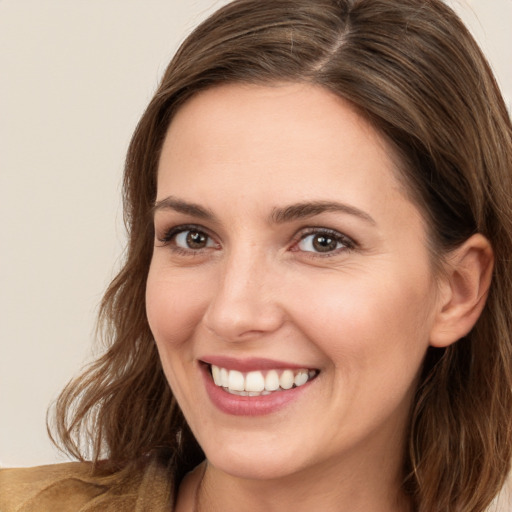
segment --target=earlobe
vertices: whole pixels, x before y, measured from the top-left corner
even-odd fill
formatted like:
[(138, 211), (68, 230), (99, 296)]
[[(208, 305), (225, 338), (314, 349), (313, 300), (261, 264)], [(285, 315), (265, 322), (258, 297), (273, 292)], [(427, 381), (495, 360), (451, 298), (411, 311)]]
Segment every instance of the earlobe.
[(448, 255), (445, 272), (441, 278), (438, 310), (431, 330), (430, 345), (441, 348), (450, 345), (468, 334), (476, 323), (485, 305), (491, 282), (494, 263), (494, 254), (490, 243), (481, 233), (472, 236), (456, 249)]

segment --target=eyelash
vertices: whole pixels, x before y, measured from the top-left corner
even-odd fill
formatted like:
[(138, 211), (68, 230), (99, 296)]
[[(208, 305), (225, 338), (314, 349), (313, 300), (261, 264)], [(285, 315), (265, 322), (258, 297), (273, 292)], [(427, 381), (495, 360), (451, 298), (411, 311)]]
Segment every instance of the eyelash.
[[(309, 257), (320, 258), (332, 257), (343, 252), (354, 250), (358, 245), (353, 239), (337, 231), (328, 228), (312, 227), (308, 227), (301, 230), (294, 238), (290, 250), (293, 252), (301, 252)], [(171, 228), (166, 231), (163, 236), (157, 239), (164, 246), (170, 245), (174, 253), (185, 256), (194, 256), (202, 254), (204, 251), (210, 249), (211, 247), (196, 249), (179, 247), (175, 244), (171, 245), (179, 234), (189, 232), (196, 232), (206, 236), (209, 240), (214, 240), (202, 226), (190, 224), (192, 225), (179, 225)], [(301, 251), (297, 248), (299, 244), (312, 235), (328, 237), (338, 244), (342, 244), (344, 246), (324, 253), (315, 251)], [(215, 243), (217, 247), (220, 244)]]
[(167, 230), (162, 237), (158, 238), (159, 242), (161, 242), (163, 246), (171, 245), (171, 247), (173, 252), (179, 255), (190, 256), (200, 255), (206, 248), (200, 249), (185, 249), (176, 245), (172, 245), (171, 244), (179, 234), (189, 232), (196, 232), (204, 235), (209, 239), (213, 240), (206, 230), (200, 226), (191, 224), (192, 225), (178, 225)]
[(326, 228), (312, 227), (302, 229), (298, 237), (294, 242), (291, 250), (294, 252), (299, 252), (298, 245), (309, 237), (314, 235), (317, 236), (323, 236), (331, 239), (338, 244), (344, 245), (343, 247), (323, 253), (319, 251), (301, 251), (309, 257), (322, 258), (332, 257), (338, 255), (342, 252), (354, 250), (357, 246), (356, 242), (349, 237), (335, 230)]

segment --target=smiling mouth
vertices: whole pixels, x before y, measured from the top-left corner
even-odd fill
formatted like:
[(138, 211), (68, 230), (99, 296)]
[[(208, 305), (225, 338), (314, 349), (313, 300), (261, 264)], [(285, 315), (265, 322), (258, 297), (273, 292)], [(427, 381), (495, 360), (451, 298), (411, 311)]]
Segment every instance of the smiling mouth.
[(302, 386), (317, 377), (320, 372), (315, 369), (299, 369), (295, 370), (289, 369), (281, 370), (275, 369), (264, 371), (259, 371), (241, 372), (237, 370), (231, 370), (214, 365), (208, 365), (212, 377), (215, 385), (234, 395), (251, 397), (264, 396)]

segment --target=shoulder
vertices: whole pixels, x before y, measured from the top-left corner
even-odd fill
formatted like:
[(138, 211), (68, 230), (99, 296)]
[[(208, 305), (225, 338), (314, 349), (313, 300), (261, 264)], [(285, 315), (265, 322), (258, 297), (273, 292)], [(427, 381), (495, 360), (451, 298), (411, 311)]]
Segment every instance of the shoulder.
[(90, 481), (91, 465), (87, 463), (67, 463), (29, 468), (0, 469), (0, 510), (7, 512), (27, 511), (31, 510), (50, 511), (55, 503), (66, 500), (70, 500), (69, 510), (80, 510), (85, 503), (104, 492), (104, 487), (96, 485)]
[(93, 474), (93, 464), (85, 462), (76, 462), (27, 468), (0, 469), (0, 511), (5, 512), (82, 512), (108, 512), (131, 511), (137, 512), (154, 511), (169, 511), (173, 500), (171, 483), (167, 471), (155, 461), (149, 460), (136, 471), (100, 476)]

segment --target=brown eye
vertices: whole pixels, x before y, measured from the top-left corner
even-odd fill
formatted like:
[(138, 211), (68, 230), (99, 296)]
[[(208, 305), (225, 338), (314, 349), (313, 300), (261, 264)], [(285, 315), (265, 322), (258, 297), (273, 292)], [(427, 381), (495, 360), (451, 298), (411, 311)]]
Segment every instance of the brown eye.
[(333, 238), (329, 236), (321, 235), (317, 235), (313, 237), (312, 246), (319, 252), (327, 252), (335, 250), (337, 247), (338, 241)]
[(297, 245), (298, 249), (305, 252), (320, 253), (331, 253), (341, 249), (346, 249), (352, 247), (350, 240), (340, 233), (332, 232), (334, 233), (319, 231), (321, 232), (312, 233), (305, 236), (301, 239)]
[(208, 237), (203, 233), (196, 231), (187, 231), (186, 234), (186, 243), (189, 248), (194, 249), (199, 249), (203, 248), (207, 246)]
[(196, 229), (186, 229), (173, 235), (175, 245), (180, 248), (188, 250), (199, 250), (215, 246), (214, 241), (205, 233)]

